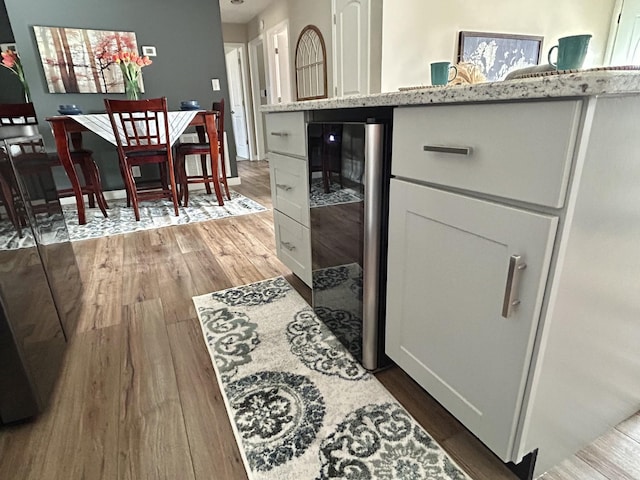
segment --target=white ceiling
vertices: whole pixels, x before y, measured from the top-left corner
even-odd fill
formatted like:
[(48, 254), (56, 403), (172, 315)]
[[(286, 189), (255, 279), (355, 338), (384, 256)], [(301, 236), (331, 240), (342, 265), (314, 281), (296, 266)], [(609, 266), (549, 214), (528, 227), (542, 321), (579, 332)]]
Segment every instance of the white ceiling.
[(238, 5), (232, 4), (230, 0), (219, 0), (222, 23), (238, 23), (243, 24), (248, 22), (259, 13), (269, 6), (275, 0), (244, 0), (244, 3)]

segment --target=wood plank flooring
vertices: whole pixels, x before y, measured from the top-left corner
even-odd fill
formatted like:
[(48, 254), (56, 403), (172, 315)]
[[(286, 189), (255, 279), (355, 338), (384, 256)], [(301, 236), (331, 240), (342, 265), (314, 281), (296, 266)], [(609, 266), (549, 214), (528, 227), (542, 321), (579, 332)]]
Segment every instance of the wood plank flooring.
[[(0, 428), (0, 479), (17, 480), (132, 479), (243, 480), (247, 478), (190, 297), (283, 274), (309, 300), (310, 291), (277, 260), (275, 253), (272, 211), (256, 214), (83, 241), (74, 243), (84, 285), (84, 299), (77, 331), (69, 345), (60, 377), (48, 410), (30, 422)], [(515, 478), (480, 442), (396, 366), (376, 375), (473, 479), (510, 480)], [(571, 461), (546, 475), (544, 480), (610, 480), (640, 478), (640, 416), (636, 416), (618, 427), (610, 437), (595, 442)], [(271, 209), (267, 162), (242, 162), (238, 165), (242, 184), (233, 188)]]

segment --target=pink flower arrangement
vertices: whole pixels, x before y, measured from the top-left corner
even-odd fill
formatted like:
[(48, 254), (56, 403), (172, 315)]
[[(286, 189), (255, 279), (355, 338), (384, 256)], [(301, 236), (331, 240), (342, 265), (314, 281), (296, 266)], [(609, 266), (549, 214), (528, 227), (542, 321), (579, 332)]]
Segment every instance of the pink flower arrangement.
[(125, 85), (125, 91), (129, 99), (138, 99), (139, 87), (139, 76), (142, 68), (151, 64), (152, 62), (148, 56), (140, 56), (135, 52), (124, 50), (113, 54), (112, 61), (120, 66)]
[(18, 77), (22, 85), (26, 101), (29, 102), (30, 100), (30, 93), (28, 85), (25, 78), (23, 69), (21, 61), (19, 55), (15, 51), (11, 50), (1, 52), (2, 61), (1, 59), (0, 65), (10, 70), (14, 74)]

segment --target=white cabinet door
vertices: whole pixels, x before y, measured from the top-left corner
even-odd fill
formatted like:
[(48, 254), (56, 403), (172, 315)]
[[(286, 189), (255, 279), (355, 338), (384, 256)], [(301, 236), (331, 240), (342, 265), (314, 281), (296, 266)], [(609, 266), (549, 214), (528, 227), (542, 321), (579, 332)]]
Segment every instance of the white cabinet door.
[[(391, 183), (390, 204), (386, 353), (487, 445), (494, 453), (509, 462), (540, 312), (557, 224), (557, 218), (392, 179)], [(512, 301), (520, 301), (506, 319), (503, 315), (503, 305), (510, 278), (514, 278)], [(527, 267), (509, 276), (510, 259), (516, 254)]]

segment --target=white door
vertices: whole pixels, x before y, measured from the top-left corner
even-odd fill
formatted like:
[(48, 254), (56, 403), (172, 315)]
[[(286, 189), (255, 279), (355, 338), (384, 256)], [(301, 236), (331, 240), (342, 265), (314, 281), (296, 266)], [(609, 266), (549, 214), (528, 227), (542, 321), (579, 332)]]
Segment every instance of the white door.
[(265, 54), (265, 46), (261, 35), (249, 42), (249, 56), (251, 88), (253, 105), (253, 110), (255, 130), (255, 141), (257, 153), (257, 159), (262, 160), (266, 158), (266, 141), (264, 125), (264, 113), (260, 111), (260, 106), (268, 104), (268, 93), (269, 89), (268, 85), (267, 64)]
[(249, 159), (249, 150), (247, 126), (244, 101), (243, 96), (243, 80), (241, 67), (240, 48), (232, 48), (226, 55), (226, 63), (227, 69), (229, 90), (230, 110), (238, 158)]
[(342, 96), (360, 94), (368, 94), (370, 89), (369, 74), (370, 69), (369, 60), (370, 36), (370, 0), (333, 0), (334, 24), (333, 28), (334, 46), (334, 83), (336, 96)]
[(624, 0), (614, 44), (611, 61), (611, 65), (617, 65), (640, 64), (640, 0)]
[[(386, 353), (505, 462), (509, 462), (532, 352), (557, 224), (557, 218), (392, 179), (390, 194), (388, 281), (386, 324)], [(508, 313), (503, 311), (505, 297), (518, 304)], [(519, 260), (527, 265), (525, 269), (509, 268)]]
[(274, 104), (279, 103), (288, 103), (292, 100), (291, 87), (290, 61), (289, 48), (288, 24), (286, 21), (269, 30), (267, 35), (268, 41), (269, 74), (270, 80), (270, 103)]

